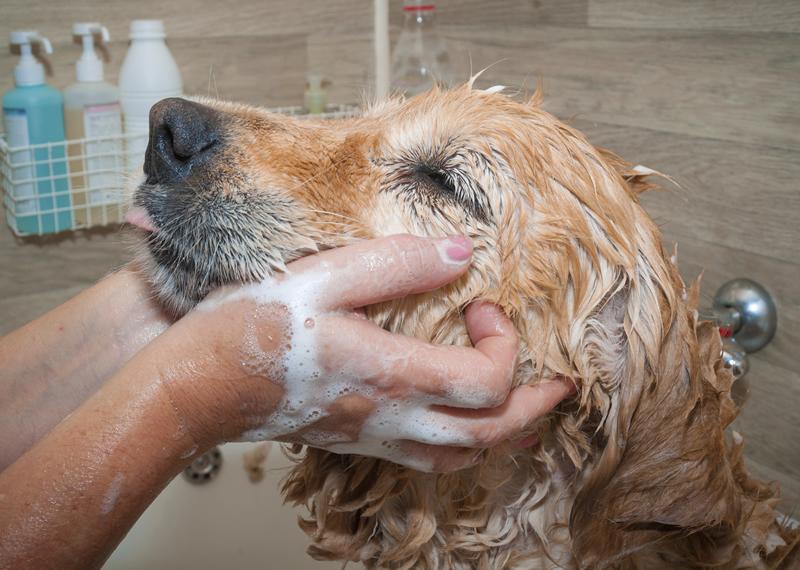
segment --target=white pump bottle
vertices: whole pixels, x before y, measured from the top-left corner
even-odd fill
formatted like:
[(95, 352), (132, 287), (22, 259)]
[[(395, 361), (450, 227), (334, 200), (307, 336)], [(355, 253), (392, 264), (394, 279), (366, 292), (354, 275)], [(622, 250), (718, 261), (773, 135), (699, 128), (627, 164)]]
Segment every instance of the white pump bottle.
[(163, 98), (182, 96), (183, 85), (180, 71), (166, 43), (166, 35), (163, 22), (159, 20), (133, 20), (130, 25), (130, 44), (120, 71), (119, 80), (124, 118), (124, 126), (127, 139), (128, 168), (132, 172), (141, 172), (149, 129), (149, 113), (152, 106)]
[(122, 160), (122, 119), (118, 88), (103, 81), (103, 62), (94, 51), (95, 43), (98, 39), (101, 46), (109, 41), (108, 29), (96, 22), (82, 22), (73, 24), (73, 36), (81, 38), (82, 54), (76, 65), (77, 82), (64, 89), (64, 100), (66, 135), (68, 140), (87, 139), (84, 143), (70, 143), (69, 148), (72, 198), (77, 228), (121, 222), (120, 173), (125, 169)]

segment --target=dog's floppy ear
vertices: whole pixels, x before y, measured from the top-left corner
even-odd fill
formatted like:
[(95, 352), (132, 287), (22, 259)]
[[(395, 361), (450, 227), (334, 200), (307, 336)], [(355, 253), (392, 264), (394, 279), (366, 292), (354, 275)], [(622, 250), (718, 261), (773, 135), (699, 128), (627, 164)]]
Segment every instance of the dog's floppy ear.
[[(595, 436), (598, 455), (587, 479), (581, 486), (571, 513), (570, 524), (575, 556), (583, 568), (616, 567), (631, 555), (667, 551), (672, 562), (690, 565), (701, 560), (707, 563), (711, 552), (724, 552), (722, 563), (733, 555), (742, 507), (741, 494), (730, 466), (723, 430), (736, 414), (729, 394), (731, 375), (720, 367), (720, 337), (709, 322), (695, 327), (693, 315), (683, 306), (671, 321), (666, 321), (656, 357), (643, 348), (648, 343), (641, 338), (637, 327), (651, 319), (639, 319), (638, 325), (625, 317), (625, 366), (603, 430)], [(652, 317), (662, 312), (655, 307)]]

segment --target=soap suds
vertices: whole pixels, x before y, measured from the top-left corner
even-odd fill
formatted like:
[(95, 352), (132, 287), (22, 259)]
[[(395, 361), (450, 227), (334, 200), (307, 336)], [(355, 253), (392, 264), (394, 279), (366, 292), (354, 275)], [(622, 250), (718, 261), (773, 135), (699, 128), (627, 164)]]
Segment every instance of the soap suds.
[(212, 311), (221, 304), (242, 300), (255, 301), (258, 311), (274, 311), (278, 306), (288, 319), (278, 347), (275, 338), (268, 337), (269, 346), (262, 346), (257, 329), (258, 315), (248, 324), (244, 341), (242, 363), (249, 373), (260, 376), (284, 387), (283, 399), (261, 427), (242, 433), (240, 441), (284, 440), (328, 416), (331, 405), (344, 395), (362, 395), (376, 406), (363, 423), (357, 441), (344, 433), (309, 429), (303, 438), (307, 444), (339, 453), (352, 453), (379, 457), (426, 471), (432, 468), (430, 461), (412, 457), (398, 442), (404, 440), (443, 445), (469, 445), (473, 439), (453, 425), (455, 419), (429, 407), (444, 402), (441, 396), (413, 393), (402, 398), (385, 396), (386, 382), (398, 362), (416, 357), (414, 353), (398, 358), (377, 354), (366, 346), (359, 354), (370, 360), (370, 367), (341, 355), (324, 355), (324, 343), (320, 342), (320, 329), (324, 329), (325, 318), (337, 311), (320, 310), (317, 303), (329, 286), (332, 276), (329, 265), (322, 263), (319, 270), (288, 276), (280, 281), (272, 279), (256, 284), (245, 285), (223, 296), (209, 299), (197, 306), (199, 310)]

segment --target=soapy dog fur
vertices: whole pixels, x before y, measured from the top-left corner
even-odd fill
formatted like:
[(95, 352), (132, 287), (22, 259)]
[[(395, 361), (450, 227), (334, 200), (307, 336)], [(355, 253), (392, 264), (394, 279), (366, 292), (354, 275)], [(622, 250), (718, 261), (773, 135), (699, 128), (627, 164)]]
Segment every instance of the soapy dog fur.
[(310, 554), (319, 559), (359, 561), (372, 568), (764, 568), (788, 565), (797, 550), (798, 534), (776, 522), (777, 488), (750, 478), (742, 462), (742, 436), (724, 431), (738, 413), (730, 395), (732, 377), (721, 365), (719, 331), (697, 318), (698, 285), (686, 289), (656, 227), (639, 202), (639, 193), (650, 188), (646, 170), (635, 169), (541, 109), (538, 98), (521, 104), (495, 90), (481, 91), (468, 85), (449, 91), (436, 90), (407, 101), (393, 99), (374, 106), (361, 118), (334, 122), (303, 122), (245, 106), (207, 100), (222, 142), (212, 162), (186, 179), (166, 183), (153, 175), (139, 188), (133, 203), (146, 209), (160, 230), (149, 237), (141, 255), (159, 298), (178, 315), (187, 311), (218, 284), (261, 280), (304, 254), (362, 239), (397, 233), (438, 236), (465, 233), (474, 241), (474, 262), (466, 277), (443, 289), (370, 308), (368, 316), (386, 329), (443, 344), (468, 344), (461, 310), (478, 297), (498, 303), (512, 319), (521, 337), (515, 384), (535, 383), (559, 374), (574, 379), (579, 393), (534, 427), (543, 442), (532, 449), (511, 451), (503, 445), (487, 450), (480, 465), (452, 474), (424, 474), (381, 460), (295, 447), (296, 465), (283, 486), (287, 500), (310, 508), (301, 525), (311, 538)]

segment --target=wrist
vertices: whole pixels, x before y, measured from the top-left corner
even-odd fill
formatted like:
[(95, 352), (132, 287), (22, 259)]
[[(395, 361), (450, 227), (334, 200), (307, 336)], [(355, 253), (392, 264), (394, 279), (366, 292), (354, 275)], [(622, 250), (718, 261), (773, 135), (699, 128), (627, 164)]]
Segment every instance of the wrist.
[(167, 463), (181, 467), (197, 454), (201, 454), (220, 442), (210, 435), (208, 429), (198, 423), (193, 409), (200, 398), (188, 389), (190, 382), (189, 364), (178, 356), (181, 347), (171, 343), (166, 343), (160, 338), (146, 347), (128, 361), (125, 365), (103, 389), (124, 391), (135, 385), (136, 393), (147, 394), (149, 399), (147, 406), (147, 421), (153, 424), (153, 430), (164, 435), (163, 456)]
[(92, 338), (97, 338), (99, 333), (107, 333), (100, 337), (108, 340), (109, 353), (118, 366), (126, 361), (169, 327), (171, 321), (154, 299), (150, 287), (138, 271), (129, 265), (106, 277), (98, 283), (95, 300), (91, 311), (87, 311), (84, 320), (84, 328)]
[(244, 432), (261, 427), (265, 424), (283, 395), (283, 388), (266, 375), (256, 373), (249, 367), (244, 335), (253, 330), (263, 339), (258, 342), (263, 349), (272, 341), (281, 342), (278, 334), (266, 319), (256, 317), (257, 311), (246, 303), (232, 303), (222, 311), (192, 311), (133, 359), (152, 366), (150, 374), (157, 378), (176, 415), (178, 421), (195, 442), (199, 449), (204, 450), (220, 443), (239, 439)]

